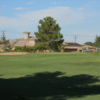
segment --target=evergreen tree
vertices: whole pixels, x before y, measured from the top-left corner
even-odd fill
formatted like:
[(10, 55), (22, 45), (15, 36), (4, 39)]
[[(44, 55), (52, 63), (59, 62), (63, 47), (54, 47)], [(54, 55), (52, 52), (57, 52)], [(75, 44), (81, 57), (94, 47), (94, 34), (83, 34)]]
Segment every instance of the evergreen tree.
[(35, 32), (36, 38), (37, 36), (38, 41), (37, 46), (39, 42), (39, 44), (42, 44), (40, 45), (47, 49), (51, 50), (58, 51), (60, 50), (63, 42), (63, 36), (60, 32), (61, 28), (60, 29), (59, 24), (57, 24), (55, 19), (51, 17), (45, 17), (45, 18), (39, 21), (40, 26), (39, 24), (38, 28), (38, 32)]
[(100, 36), (96, 36), (96, 38), (94, 44), (95, 46), (99, 47), (100, 45)]
[(3, 47), (4, 51), (8, 49), (10, 49), (10, 44), (8, 39), (7, 41), (5, 34), (3, 32), (0, 40), (0, 44), (4, 46)]
[(88, 42), (84, 43), (84, 44), (92, 46), (100, 47), (100, 36), (96, 36), (95, 41), (93, 42)]
[(92, 46), (95, 44), (91, 42), (87, 42), (85, 43), (84, 44)]

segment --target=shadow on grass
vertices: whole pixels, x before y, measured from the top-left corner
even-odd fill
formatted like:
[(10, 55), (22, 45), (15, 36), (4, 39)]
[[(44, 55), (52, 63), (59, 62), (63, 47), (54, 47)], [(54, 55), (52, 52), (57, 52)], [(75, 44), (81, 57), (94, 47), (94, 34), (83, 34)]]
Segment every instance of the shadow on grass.
[(55, 72), (53, 73), (49, 72), (45, 72), (43, 73), (37, 73), (37, 74), (24, 77), (20, 78), (10, 79), (0, 79), (0, 100), (67, 100), (67, 98), (70, 98), (83, 97), (87, 95), (93, 95), (100, 94), (100, 85), (95, 85), (91, 84), (94, 83), (99, 82), (99, 81), (98, 77), (91, 76), (89, 75), (85, 75), (85, 74), (68, 77), (66, 76), (59, 76), (65, 74), (61, 72)]

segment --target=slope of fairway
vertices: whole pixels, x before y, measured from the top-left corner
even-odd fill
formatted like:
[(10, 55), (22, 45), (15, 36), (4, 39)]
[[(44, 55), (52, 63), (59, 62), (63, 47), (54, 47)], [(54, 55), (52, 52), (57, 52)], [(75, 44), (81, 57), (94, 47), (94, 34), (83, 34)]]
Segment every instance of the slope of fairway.
[(100, 98), (100, 84), (99, 80), (100, 72), (100, 53), (49, 53), (45, 54), (41, 53), (42, 54), (37, 54), (17, 55), (1, 55), (0, 58), (0, 100), (99, 100)]

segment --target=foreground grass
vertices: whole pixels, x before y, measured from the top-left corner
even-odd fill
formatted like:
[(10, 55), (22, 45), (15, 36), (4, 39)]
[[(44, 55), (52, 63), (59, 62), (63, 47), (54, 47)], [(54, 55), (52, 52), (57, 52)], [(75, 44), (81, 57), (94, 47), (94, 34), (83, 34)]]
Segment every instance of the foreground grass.
[[(100, 76), (100, 54), (98, 53), (90, 53), (86, 54), (80, 53), (50, 53), (46, 54), (35, 54), (7, 56), (0, 56), (0, 87), (2, 91), (0, 91), (0, 93), (4, 98), (4, 94), (6, 96), (6, 100), (18, 100), (18, 94), (20, 99), (21, 100), (25, 100), (25, 95), (28, 100), (81, 100), (99, 100), (100, 96), (100, 88), (99, 77), (96, 76)], [(10, 96), (9, 99), (8, 99), (8, 95)]]
[(100, 66), (100, 55), (96, 54), (78, 54), (74, 53), (72, 54), (68, 53), (62, 54), (57, 53), (55, 54), (31, 54), (27, 55), (7, 56), (0, 56), (0, 70), (1, 78), (15, 78), (22, 77), (24, 76), (33, 74), (39, 72), (53, 72), (58, 71), (65, 72), (67, 76), (82, 74), (97, 75), (97, 77), (100, 73), (99, 74)]

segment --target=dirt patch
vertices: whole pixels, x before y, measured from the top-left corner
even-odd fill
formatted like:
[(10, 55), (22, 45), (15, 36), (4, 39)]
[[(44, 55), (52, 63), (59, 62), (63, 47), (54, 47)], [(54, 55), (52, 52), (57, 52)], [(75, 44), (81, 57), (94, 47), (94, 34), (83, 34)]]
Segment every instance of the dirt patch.
[(28, 53), (26, 52), (7, 52), (3, 53), (0, 53), (0, 55), (23, 55)]

